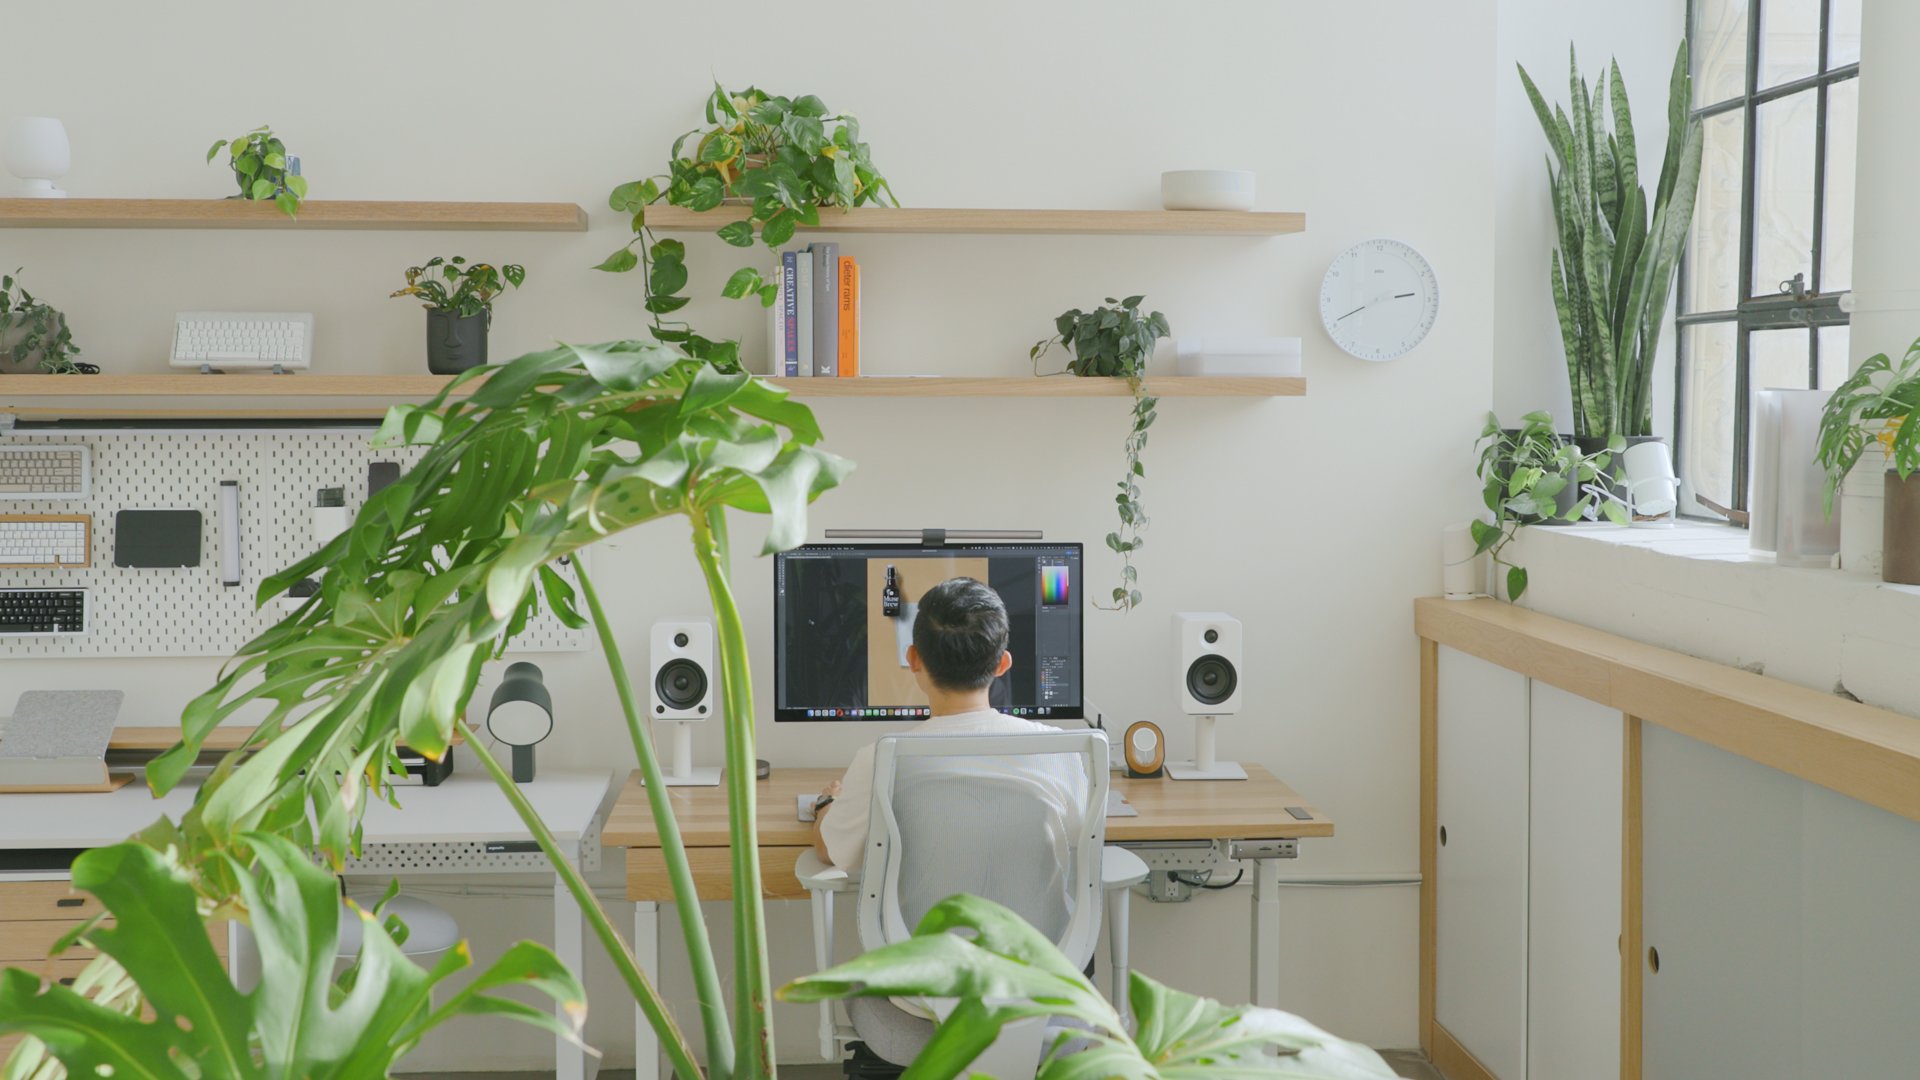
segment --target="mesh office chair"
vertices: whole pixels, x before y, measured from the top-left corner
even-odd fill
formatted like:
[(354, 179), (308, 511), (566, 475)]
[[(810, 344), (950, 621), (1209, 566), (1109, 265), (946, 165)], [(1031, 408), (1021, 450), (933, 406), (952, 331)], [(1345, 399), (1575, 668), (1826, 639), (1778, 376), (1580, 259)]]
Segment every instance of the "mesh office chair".
[[(1112, 875), (1105, 870), (1105, 808), (1108, 784), (1108, 747), (1104, 731), (1087, 731), (999, 736), (889, 736), (878, 741), (866, 853), (859, 879), (822, 863), (810, 852), (802, 855), (794, 871), (812, 898), (817, 962), (824, 968), (831, 963), (834, 893), (859, 889), (858, 925), (863, 950), (907, 939), (924, 913), (945, 897), (962, 892), (989, 898), (1015, 911), (1053, 940), (1077, 967), (1089, 964), (1100, 930), (1103, 887)], [(855, 1050), (848, 1075), (881, 1077), (895, 1074), (918, 1055), (934, 1031), (933, 1021), (882, 998), (854, 998), (843, 1003), (846, 1023), (836, 1022), (836, 1003), (821, 1003), (821, 1050), (830, 1061), (844, 1044)], [(1007, 1078), (1034, 1074), (1046, 1030), (1039, 1020), (1009, 1026), (995, 1045), (974, 1062), (970, 1070)], [(951, 1002), (927, 1003), (942, 1016)], [(1064, 818), (1057, 809), (1062, 802), (1076, 809)], [(1120, 853), (1128, 871), (1138, 858)]]

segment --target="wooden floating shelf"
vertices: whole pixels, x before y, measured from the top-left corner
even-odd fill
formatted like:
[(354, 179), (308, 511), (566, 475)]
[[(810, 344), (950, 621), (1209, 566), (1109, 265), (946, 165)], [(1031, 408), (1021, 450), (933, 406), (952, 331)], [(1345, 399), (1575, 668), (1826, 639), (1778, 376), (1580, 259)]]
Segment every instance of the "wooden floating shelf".
[(582, 232), (587, 230), (587, 213), (575, 203), (366, 201), (318, 200), (303, 202), (297, 218), (287, 218), (273, 203), (232, 199), (190, 199), (0, 198), (0, 228), (195, 229), (249, 229)]
[[(307, 398), (380, 398), (425, 401), (443, 389), (449, 377), (433, 375), (371, 375), (154, 374), (148, 375), (0, 375), (0, 402), (40, 398), (234, 398), (273, 399), (294, 403)], [(801, 397), (1126, 397), (1132, 392), (1124, 380), (1067, 376), (957, 377), (878, 377), (854, 378), (774, 378), (770, 381)], [(1304, 396), (1307, 380), (1296, 377), (1159, 376), (1146, 379), (1147, 393), (1161, 397)]]
[[(1055, 377), (877, 377), (851, 378), (774, 378), (769, 380), (801, 397), (1024, 397), (1047, 398), (1080, 397), (1129, 397), (1132, 390), (1124, 380), (1107, 378)], [(1162, 376), (1145, 379), (1146, 392), (1157, 397), (1258, 397), (1305, 396), (1306, 379), (1295, 377), (1244, 377)]]
[[(1267, 236), (1304, 232), (1306, 224), (1304, 212), (1243, 211), (964, 209), (862, 207), (849, 210), (822, 208), (819, 226), (801, 228), (821, 232), (980, 235), (1128, 235)], [(748, 216), (749, 208), (727, 205), (705, 213), (662, 204), (646, 208), (647, 226), (664, 232), (710, 231)]]

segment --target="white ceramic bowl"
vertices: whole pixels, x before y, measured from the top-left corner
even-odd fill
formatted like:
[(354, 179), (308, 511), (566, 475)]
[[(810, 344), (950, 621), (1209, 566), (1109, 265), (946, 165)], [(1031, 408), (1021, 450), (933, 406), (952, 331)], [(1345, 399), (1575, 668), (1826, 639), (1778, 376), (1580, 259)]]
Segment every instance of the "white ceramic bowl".
[(1255, 198), (1255, 173), (1245, 170), (1178, 170), (1163, 172), (1161, 180), (1163, 207), (1169, 210), (1218, 210), (1249, 211), (1253, 209)]

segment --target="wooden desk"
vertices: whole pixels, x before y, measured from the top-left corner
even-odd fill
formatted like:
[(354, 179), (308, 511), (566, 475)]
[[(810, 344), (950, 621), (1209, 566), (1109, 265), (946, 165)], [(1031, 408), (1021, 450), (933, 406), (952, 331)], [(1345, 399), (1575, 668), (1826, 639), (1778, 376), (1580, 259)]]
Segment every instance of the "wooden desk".
[[(1335, 824), (1292, 788), (1259, 765), (1247, 765), (1247, 781), (1189, 781), (1112, 779), (1111, 784), (1140, 814), (1136, 817), (1108, 817), (1107, 838), (1110, 843), (1227, 839), (1234, 840), (1332, 837)], [(805, 893), (793, 875), (794, 860), (812, 845), (812, 824), (798, 821), (794, 806), (797, 795), (817, 793), (845, 770), (822, 768), (777, 768), (769, 779), (757, 785), (758, 827), (764, 894), (769, 899), (805, 899)], [(702, 900), (730, 899), (729, 834), (726, 795), (721, 787), (676, 787), (668, 792)], [(627, 896), (636, 901), (674, 902), (651, 809), (637, 772), (629, 777), (603, 829), (603, 845), (627, 848)], [(1299, 820), (1285, 812), (1289, 806), (1311, 810), (1312, 820)]]
[[(1156, 842), (1305, 839), (1334, 836), (1334, 822), (1267, 769), (1248, 763), (1246, 781), (1131, 780), (1115, 774), (1110, 786), (1138, 811), (1138, 816), (1106, 818), (1109, 843), (1149, 847)], [(603, 846), (627, 848), (627, 896), (636, 903), (634, 951), (646, 973), (659, 985), (659, 904), (675, 902), (648, 799), (636, 773), (628, 777), (602, 832)], [(795, 796), (816, 793), (845, 770), (786, 768), (757, 784), (758, 844), (764, 895), (769, 899), (805, 899), (805, 893), (792, 873), (798, 856), (812, 846), (812, 825), (797, 820)], [(723, 787), (668, 789), (701, 900), (731, 899), (727, 806)], [(1252, 900), (1251, 996), (1254, 1004), (1277, 1008), (1279, 995), (1279, 861), (1271, 858), (1251, 862)], [(637, 1080), (653, 1080), (664, 1075), (651, 1029), (642, 1019), (638, 1024)], [(1287, 807), (1304, 807), (1312, 816), (1302, 821), (1287, 813)]]

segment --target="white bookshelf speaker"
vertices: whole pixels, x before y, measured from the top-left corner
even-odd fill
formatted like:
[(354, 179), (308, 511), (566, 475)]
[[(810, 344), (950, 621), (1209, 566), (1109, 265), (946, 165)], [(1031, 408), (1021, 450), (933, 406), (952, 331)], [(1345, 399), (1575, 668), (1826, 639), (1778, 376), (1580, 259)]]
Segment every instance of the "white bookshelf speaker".
[(1238, 714), (1242, 702), (1243, 630), (1239, 620), (1220, 612), (1184, 612), (1173, 615), (1178, 694), (1183, 714), (1195, 717), (1195, 754), (1191, 760), (1167, 762), (1167, 773), (1174, 780), (1244, 780), (1247, 774), (1237, 762), (1217, 760), (1215, 726), (1216, 717)]
[[(649, 687), (649, 711), (658, 731), (660, 724), (672, 729), (664, 779), (666, 786), (716, 786), (721, 773), (717, 767), (695, 767), (692, 762), (692, 724), (710, 719), (716, 710), (715, 687), (718, 681), (714, 625), (705, 618), (669, 618), (653, 625), (650, 642)], [(656, 753), (661, 749), (656, 738)]]

